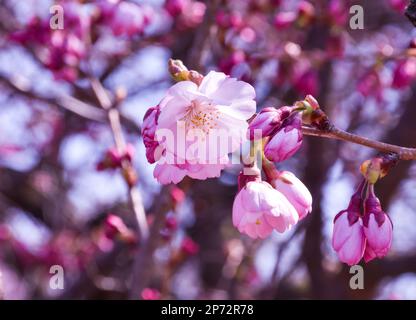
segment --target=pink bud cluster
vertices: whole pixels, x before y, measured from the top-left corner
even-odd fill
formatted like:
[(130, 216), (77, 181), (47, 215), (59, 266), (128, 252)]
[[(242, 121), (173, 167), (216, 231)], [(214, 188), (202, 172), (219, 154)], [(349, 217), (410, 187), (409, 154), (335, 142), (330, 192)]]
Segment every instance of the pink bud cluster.
[(252, 141), (256, 136), (256, 132), (260, 132), (259, 138), (268, 138), (268, 141), (265, 146), (264, 153), (267, 158), (268, 159), (274, 162), (282, 162), (293, 156), (299, 149), (302, 143), (302, 122), (301, 115), (291, 107), (286, 106), (278, 109), (274, 108), (265, 108), (252, 120), (249, 126), (248, 136)]
[(374, 195), (374, 186), (363, 182), (351, 198), (348, 208), (338, 213), (334, 220), (334, 225), (332, 241), (332, 245), (338, 256), (341, 261), (350, 265), (354, 265), (360, 262), (363, 257), (366, 263), (376, 258), (384, 257), (388, 252), (391, 246), (392, 240), (392, 222), (386, 213), (382, 210), (379, 199)]
[(42, 62), (48, 69), (52, 71), (56, 79), (70, 81), (74, 81), (78, 76), (78, 67), (82, 58), (86, 56), (86, 38), (89, 33), (91, 25), (91, 15), (84, 12), (82, 4), (71, 2), (65, 2), (63, 5), (65, 14), (64, 29), (52, 29), (49, 24), (49, 19), (42, 19), (37, 17), (33, 17), (22, 30), (11, 34), (10, 38), (14, 41), (24, 44), (38, 47), (40, 53), (39, 57)]

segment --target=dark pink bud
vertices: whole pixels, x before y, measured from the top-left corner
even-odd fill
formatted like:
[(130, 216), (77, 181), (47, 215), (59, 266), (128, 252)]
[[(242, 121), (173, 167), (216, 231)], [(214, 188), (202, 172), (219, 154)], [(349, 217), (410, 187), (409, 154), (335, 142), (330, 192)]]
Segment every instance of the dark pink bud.
[(397, 88), (398, 89), (408, 87), (411, 83), (416, 77), (416, 59), (414, 58), (407, 58), (409, 59), (405, 59), (398, 62), (394, 70), (393, 80), (392, 85), (393, 88)]
[(335, 25), (341, 26), (345, 25), (348, 19), (348, 17), (349, 11), (345, 0), (330, 0), (327, 11), (330, 19)]
[[(285, 106), (278, 109), (271, 107), (263, 108), (254, 119), (250, 122), (248, 130), (248, 137), (251, 141), (255, 138), (261, 138), (266, 137), (270, 135), (274, 132), (281, 126), (283, 122), (291, 113), (293, 109), (292, 107)], [(256, 137), (256, 130), (261, 130), (259, 137)]]
[(375, 70), (371, 70), (359, 79), (357, 86), (357, 90), (365, 97), (373, 96), (374, 97), (381, 98), (382, 94), (382, 88), (383, 90), (381, 79), (379, 73)]
[(167, 12), (173, 17), (175, 17), (181, 14), (189, 3), (189, 0), (168, 0), (165, 2), (165, 6), (164, 6)]
[(173, 231), (177, 229), (178, 225), (178, 223), (176, 217), (173, 215), (167, 215), (165, 221), (165, 225), (168, 230)]
[(175, 206), (182, 203), (185, 199), (186, 196), (183, 190), (176, 186), (173, 186), (170, 190), (170, 195), (173, 205), (174, 206)]
[(187, 237), (182, 241), (181, 246), (181, 251), (188, 255), (196, 255), (199, 251), (199, 245), (193, 240), (189, 237)]
[(105, 220), (104, 231), (105, 234), (108, 239), (114, 239), (117, 237), (121, 240), (126, 242), (129, 243), (134, 243), (136, 240), (134, 233), (128, 228), (120, 217), (112, 214), (109, 214)]
[(266, 145), (264, 151), (265, 156), (271, 161), (276, 162), (281, 162), (291, 157), (298, 151), (301, 146), (302, 142), (302, 122), (301, 118), (299, 114), (296, 115), (285, 120), (278, 132), (275, 133), (270, 139)]
[(110, 148), (105, 154), (103, 159), (97, 164), (97, 170), (102, 171), (100, 170), (111, 169), (115, 169), (122, 166), (121, 165), (122, 158), (117, 149), (117, 148), (113, 147), (115, 148)]
[(405, 11), (406, 5), (407, 5), (409, 1), (407, 0), (389, 0), (389, 3), (391, 7), (395, 10), (400, 13), (403, 13)]

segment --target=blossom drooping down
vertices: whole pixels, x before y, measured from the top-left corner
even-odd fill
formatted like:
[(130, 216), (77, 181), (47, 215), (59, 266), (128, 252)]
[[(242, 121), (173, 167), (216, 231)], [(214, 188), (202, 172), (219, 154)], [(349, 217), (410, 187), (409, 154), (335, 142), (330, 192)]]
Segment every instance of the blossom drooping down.
[(156, 109), (153, 109), (146, 114), (143, 126), (143, 137), (145, 141), (146, 152), (149, 162), (158, 162), (154, 171), (155, 178), (162, 184), (177, 183), (186, 176), (201, 180), (212, 177), (218, 177), (228, 162), (228, 154), (237, 150), (245, 139), (245, 135), (248, 127), (247, 120), (255, 113), (256, 105), (254, 88), (249, 84), (227, 76), (223, 73), (211, 71), (208, 75), (203, 78), (199, 85), (189, 80), (179, 82), (171, 87)]
[(276, 178), (270, 183), (261, 180), (260, 175), (245, 175), (243, 171), (239, 176), (240, 190), (234, 201), (233, 208), (233, 224), (240, 232), (246, 234), (252, 238), (264, 238), (270, 235), (274, 229), (281, 234), (288, 230), (311, 211), (312, 205), (312, 197), (307, 189), (295, 175), (289, 172), (278, 173)]
[[(334, 219), (334, 228), (333, 232), (332, 245), (338, 256), (341, 261), (350, 265), (354, 265), (360, 262), (363, 257), (366, 263), (376, 258), (384, 257), (388, 252), (391, 246), (392, 238), (392, 224), (387, 214), (382, 211), (378, 198), (374, 195), (373, 184), (367, 185), (363, 183), (352, 197), (349, 205), (347, 209), (340, 212)], [(367, 186), (366, 199), (362, 199), (362, 194), (365, 186)], [(364, 211), (361, 210), (364, 203)]]
[(373, 188), (371, 188), (370, 193), (365, 202), (365, 211), (363, 219), (364, 231), (367, 240), (367, 244), (364, 256), (366, 262), (373, 260), (375, 258), (380, 258), (385, 256), (391, 247), (392, 239), (392, 232), (393, 226), (387, 214), (383, 212), (379, 200), (374, 193)]
[(354, 265), (358, 263), (363, 256), (366, 242), (361, 219), (360, 206), (360, 194), (361, 190), (360, 190), (352, 196), (348, 208), (338, 213), (334, 220), (334, 225), (332, 241), (332, 245), (338, 256), (341, 261), (350, 265)]

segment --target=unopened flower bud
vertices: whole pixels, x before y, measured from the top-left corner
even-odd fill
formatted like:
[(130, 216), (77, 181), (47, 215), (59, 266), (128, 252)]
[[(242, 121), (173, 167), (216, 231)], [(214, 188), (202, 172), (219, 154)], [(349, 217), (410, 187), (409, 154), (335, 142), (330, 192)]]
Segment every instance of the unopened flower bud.
[(268, 107), (261, 110), (254, 119), (250, 122), (248, 130), (248, 139), (252, 140), (256, 139), (255, 135), (258, 131), (260, 133), (257, 138), (261, 138), (269, 136), (275, 129), (281, 125), (282, 117), (282, 112), (279, 112), (278, 109), (272, 107)]
[(364, 215), (363, 220), (364, 230), (367, 240), (366, 252), (364, 257), (367, 262), (377, 257), (380, 258), (385, 256), (388, 252), (391, 246), (392, 240), (392, 233), (393, 227), (388, 215), (384, 212), (382, 210), (379, 199), (375, 195), (373, 186), (371, 186), (369, 194), (365, 202), (364, 209)]
[(286, 120), (282, 125), (278, 132), (273, 135), (266, 145), (264, 151), (265, 156), (271, 161), (276, 162), (281, 162), (291, 157), (298, 151), (301, 146), (303, 137), (302, 132), (302, 121), (299, 114), (298, 114)]
[(182, 61), (177, 59), (178, 60), (169, 59), (168, 64), (168, 70), (171, 75), (175, 81), (183, 81), (188, 80), (188, 77), (189, 71)]

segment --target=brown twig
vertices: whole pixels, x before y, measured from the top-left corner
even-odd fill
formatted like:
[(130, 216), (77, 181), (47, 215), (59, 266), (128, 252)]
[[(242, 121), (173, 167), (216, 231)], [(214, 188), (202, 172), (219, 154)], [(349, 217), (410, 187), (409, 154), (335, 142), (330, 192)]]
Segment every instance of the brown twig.
[(347, 132), (332, 126), (327, 130), (321, 130), (303, 125), (302, 130), (303, 134), (313, 136), (322, 137), (350, 142), (361, 145), (369, 147), (385, 153), (397, 153), (400, 160), (416, 160), (416, 148), (411, 148), (399, 146), (382, 142), (375, 140), (370, 139), (354, 134)]

